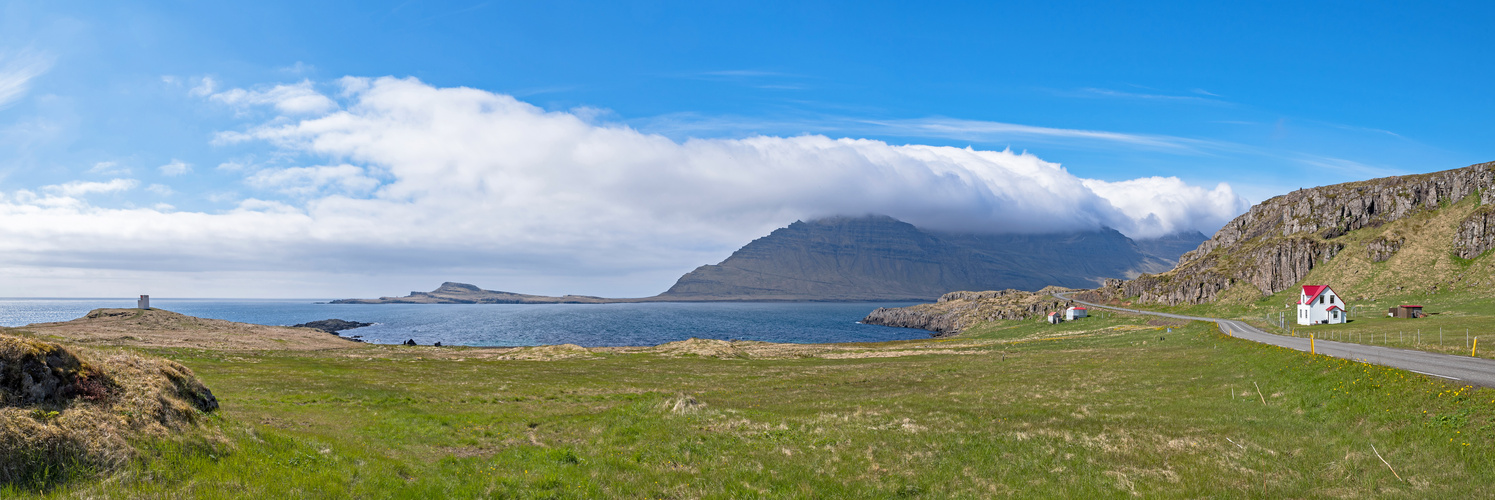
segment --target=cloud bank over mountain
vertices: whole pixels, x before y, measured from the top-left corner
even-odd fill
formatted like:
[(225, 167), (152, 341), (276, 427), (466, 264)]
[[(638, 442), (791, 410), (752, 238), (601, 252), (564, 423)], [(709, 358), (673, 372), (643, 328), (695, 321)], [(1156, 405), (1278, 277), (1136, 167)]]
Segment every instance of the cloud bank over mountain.
[[(157, 264), (179, 270), (297, 270), (362, 273), (397, 272), (436, 274), (447, 268), (481, 268), (525, 276), (608, 274), (625, 275), (646, 270), (666, 277), (722, 257), (745, 242), (795, 220), (834, 215), (886, 214), (928, 229), (973, 232), (1061, 232), (1108, 226), (1139, 239), (1185, 230), (1212, 231), (1250, 206), (1227, 185), (1196, 187), (1170, 176), (1114, 181), (1079, 178), (1036, 155), (817, 136), (677, 140), (593, 119), (594, 112), (548, 111), (506, 95), (470, 88), (438, 88), (413, 79), (348, 77), (322, 89), (309, 81), (254, 90), (218, 90), (210, 79), (191, 92), (205, 105), (230, 106), (258, 119), (239, 130), (219, 133), (217, 144), (260, 144), (301, 163), (256, 165), (225, 159), (245, 187), (260, 194), (222, 212), (177, 211), (168, 206), (111, 209), (96, 199), (137, 189), (141, 182), (123, 177), (104, 182), (76, 182), (0, 194), (0, 266), (45, 266), (146, 270)], [(188, 179), (191, 167), (176, 161), (161, 171)], [(656, 293), (651, 283), (631, 293)]]

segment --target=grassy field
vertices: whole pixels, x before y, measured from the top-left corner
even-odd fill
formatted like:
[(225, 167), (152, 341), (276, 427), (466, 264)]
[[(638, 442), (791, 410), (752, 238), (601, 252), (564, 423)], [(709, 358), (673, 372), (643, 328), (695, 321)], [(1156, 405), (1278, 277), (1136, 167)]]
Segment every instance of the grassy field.
[[(1495, 302), (1482, 293), (1417, 293), (1396, 295), (1371, 301), (1366, 299), (1348, 301), (1353, 313), (1347, 323), (1334, 325), (1296, 325), (1296, 308), (1286, 306), (1295, 300), (1299, 289), (1292, 289), (1246, 304), (1209, 304), (1173, 307), (1134, 304), (1127, 307), (1191, 315), (1240, 319), (1271, 333), (1300, 337), (1314, 336), (1323, 339), (1466, 356), (1474, 354), (1481, 358), (1495, 359), (1495, 307)], [(1386, 316), (1387, 308), (1401, 304), (1423, 304), (1428, 316), (1417, 319), (1399, 319)], [(1476, 338), (1481, 339), (1478, 352), (1471, 352)]]
[(223, 406), (209, 424), (227, 438), (142, 442), (148, 451), (120, 474), (37, 490), (9, 487), (0, 496), (81, 497), (216, 497), (772, 498), (1201, 497), (1209, 496), (1446, 498), (1495, 496), (1495, 391), (1451, 385), (1402, 372), (1224, 338), (1211, 324), (1147, 325), (1148, 319), (1123, 315), (1045, 326), (1032, 322), (990, 323), (954, 339), (887, 343), (878, 347), (894, 353), (937, 347), (941, 353), (852, 359), (726, 359), (604, 352), (597, 360), (509, 361), (464, 357), (478, 350), (374, 347), (327, 351), (230, 353), (200, 350), (153, 350), (189, 366), (216, 392)]

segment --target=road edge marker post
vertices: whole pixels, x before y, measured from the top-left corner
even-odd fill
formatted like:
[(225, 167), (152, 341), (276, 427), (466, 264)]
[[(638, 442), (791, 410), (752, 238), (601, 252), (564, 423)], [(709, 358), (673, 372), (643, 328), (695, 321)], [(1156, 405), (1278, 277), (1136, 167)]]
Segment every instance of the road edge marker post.
[(1471, 350), (1471, 357), (1477, 357), (1477, 345), (1478, 337), (1474, 337)]
[(1315, 354), (1316, 356), (1316, 347), (1314, 334), (1310, 333), (1310, 340), (1311, 354)]

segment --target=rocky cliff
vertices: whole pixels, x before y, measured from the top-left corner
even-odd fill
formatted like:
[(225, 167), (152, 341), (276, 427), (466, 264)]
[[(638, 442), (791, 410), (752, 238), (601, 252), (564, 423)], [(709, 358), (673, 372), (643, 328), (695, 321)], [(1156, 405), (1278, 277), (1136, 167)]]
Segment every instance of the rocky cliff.
[(1489, 206), (1495, 201), (1495, 162), (1427, 174), (1392, 177), (1299, 190), (1264, 201), (1222, 227), (1214, 236), (1183, 256), (1174, 270), (1154, 275), (1144, 275), (1128, 281), (1111, 280), (1095, 291), (1082, 293), (1077, 298), (1095, 300), (1130, 298), (1144, 302), (1173, 305), (1211, 302), (1236, 285), (1249, 285), (1262, 296), (1286, 290), (1344, 251), (1351, 243), (1371, 262), (1386, 262), (1400, 252), (1406, 239), (1393, 233), (1381, 234), (1363, 243), (1345, 236), (1353, 232), (1372, 229), (1460, 204), (1478, 206), (1464, 221), (1456, 234), (1451, 232), (1437, 237), (1448, 240), (1463, 259), (1474, 258), (1495, 246), (1495, 219)]
[(1169, 268), (1179, 253), (1203, 240), (1203, 234), (1183, 235), (1144, 246), (1111, 229), (1066, 234), (1024, 235), (955, 234), (926, 231), (887, 216), (841, 217), (794, 223), (748, 244), (719, 264), (702, 266), (680, 278), (675, 285), (655, 299), (662, 300), (930, 300), (952, 291), (1016, 289), (1035, 290), (1051, 285), (1090, 288), (1105, 279), (1135, 276), (1142, 272), (1158, 272)]

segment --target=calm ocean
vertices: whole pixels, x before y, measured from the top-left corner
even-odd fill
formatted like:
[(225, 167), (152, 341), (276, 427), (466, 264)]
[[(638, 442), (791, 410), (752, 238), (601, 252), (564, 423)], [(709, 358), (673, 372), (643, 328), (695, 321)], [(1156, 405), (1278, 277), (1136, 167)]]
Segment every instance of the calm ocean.
[[(424, 345), (439, 341), (447, 345), (488, 346), (521, 346), (572, 343), (590, 347), (655, 345), (691, 337), (797, 343), (864, 342), (926, 338), (926, 331), (860, 324), (856, 322), (877, 307), (905, 306), (911, 303), (675, 303), (522, 305), (410, 304), (359, 305), (349, 304), (317, 304), (315, 300), (177, 299), (153, 298), (151, 306), (193, 316), (270, 325), (287, 325), (332, 318), (372, 323), (376, 325), (342, 332), (344, 336), (359, 335), (367, 342), (392, 344), (411, 339)], [(0, 299), (0, 326), (20, 326), (32, 323), (72, 320), (100, 307), (135, 308), (133, 299)]]

